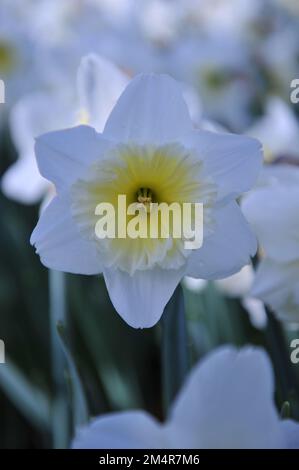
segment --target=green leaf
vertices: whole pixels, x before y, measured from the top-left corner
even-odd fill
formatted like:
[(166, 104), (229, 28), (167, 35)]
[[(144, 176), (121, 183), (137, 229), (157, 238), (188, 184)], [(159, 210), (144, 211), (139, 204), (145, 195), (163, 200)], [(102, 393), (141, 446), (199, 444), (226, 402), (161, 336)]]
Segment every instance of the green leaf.
[(162, 375), (163, 397), (165, 415), (167, 415), (170, 406), (180, 389), (189, 370), (189, 358), (187, 342), (186, 322), (185, 313), (183, 291), (180, 284), (176, 289), (172, 297), (166, 306), (161, 320), (162, 326)]
[(89, 416), (88, 408), (80, 378), (74, 361), (66, 340), (65, 328), (63, 324), (59, 321), (57, 328), (61, 342), (62, 348), (64, 352), (67, 362), (69, 370), (72, 393), (73, 417), (75, 427), (82, 425), (88, 422)]
[(50, 430), (50, 419), (51, 413), (49, 400), (42, 391), (38, 389), (30, 383), (13, 363), (8, 360), (5, 363), (0, 365), (0, 386), (3, 391), (13, 403), (18, 410), (31, 422), (36, 426), (45, 430)]

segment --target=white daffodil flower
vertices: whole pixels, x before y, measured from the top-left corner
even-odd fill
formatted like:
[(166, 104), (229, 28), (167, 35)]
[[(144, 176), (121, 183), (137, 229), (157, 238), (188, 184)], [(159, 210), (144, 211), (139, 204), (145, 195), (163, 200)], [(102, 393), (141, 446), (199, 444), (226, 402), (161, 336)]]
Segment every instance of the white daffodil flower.
[(40, 83), (40, 74), (36, 67), (36, 46), (33, 42), (28, 30), (24, 25), (20, 26), (20, 19), (11, 4), (0, 4), (0, 79), (5, 83), (5, 107), (2, 106), (0, 117), (0, 124), (5, 123), (6, 113), (11, 106), (22, 94), (27, 92)]
[[(0, 5), (0, 79), (5, 83), (5, 105), (1, 106), (0, 121), (0, 125), (6, 123), (9, 112), (16, 102), (24, 96), (36, 90), (43, 90), (53, 87), (53, 81), (56, 77), (53, 74), (53, 66), (57, 59), (57, 52), (54, 59), (52, 52), (46, 45), (41, 43), (40, 36), (36, 38), (33, 33), (33, 25), (35, 17), (33, 2), (21, 0), (9, 1), (11, 0), (1, 0)], [(51, 36), (47, 29), (47, 37)]]
[[(226, 277), (241, 269), (256, 251), (256, 241), (235, 200), (241, 193), (250, 189), (258, 175), (262, 159), (260, 144), (251, 138), (234, 135), (194, 130), (180, 87), (170, 76), (147, 74), (133, 79), (118, 101), (109, 117), (102, 134), (98, 134), (93, 128), (86, 126), (46, 134), (37, 139), (36, 150), (38, 164), (41, 174), (55, 184), (57, 195), (42, 215), (30, 239), (45, 266), (53, 269), (82, 274), (97, 274), (103, 272), (110, 297), (117, 311), (128, 324), (134, 327), (152, 327), (160, 318), (165, 306), (183, 275), (206, 279)], [(203, 203), (204, 227), (204, 242), (200, 249), (186, 249), (182, 238), (106, 238), (100, 241), (94, 232), (98, 218), (95, 214), (95, 208), (101, 201), (115, 206), (118, 195), (125, 195), (131, 203), (140, 202), (140, 191), (145, 188), (151, 202)]]
[(252, 69), (250, 62), (249, 48), (240, 42), (236, 36), (219, 34), (207, 35), (200, 34), (182, 38), (176, 47), (172, 49), (169, 60), (169, 68), (175, 76), (184, 81), (191, 84), (201, 97), (203, 108), (208, 118), (219, 122), (226, 127), (239, 131), (247, 128), (251, 120), (250, 104), (254, 98), (252, 87), (248, 87), (248, 83), (253, 82)]
[(50, 186), (49, 182), (40, 175), (37, 165), (34, 152), (34, 140), (39, 134), (60, 128), (65, 128), (75, 123), (76, 109), (71, 98), (68, 93), (36, 92), (25, 96), (13, 107), (10, 116), (10, 127), (12, 139), (18, 152), (18, 160), (6, 170), (1, 180), (1, 188), (3, 192), (8, 198), (27, 204), (39, 202), (49, 190)]
[(87, 122), (99, 132), (102, 132), (108, 117), (121, 94), (129, 82), (129, 77), (119, 68), (107, 59), (96, 54), (89, 54), (82, 58), (78, 71), (77, 79), (78, 94), (83, 121), (85, 116)]
[[(77, 83), (72, 83), (68, 80), (61, 80), (62, 70), (57, 70), (57, 77), (54, 88), (47, 90), (27, 94), (12, 107), (9, 122), (12, 139), (17, 150), (19, 158), (4, 174), (1, 181), (1, 188), (4, 194), (9, 198), (25, 204), (32, 204), (38, 202), (45, 197), (46, 202), (50, 201), (49, 196), (53, 194), (52, 187), (39, 173), (34, 152), (35, 138), (44, 133), (59, 129), (67, 128), (82, 123), (90, 125), (100, 132), (103, 130), (107, 119), (118, 98), (128, 83), (129, 77), (120, 69), (104, 57), (91, 53), (81, 59), (77, 74)], [(201, 111), (198, 97), (191, 87), (186, 87), (184, 94), (193, 122), (198, 125), (201, 119)]]
[(209, 32), (221, 31), (240, 35), (241, 38), (247, 34), (253, 32), (253, 27), (259, 20), (261, 16), (262, 4), (259, 0), (218, 0), (214, 1), (208, 0), (179, 0), (186, 17), (191, 24), (195, 24), (202, 30)]
[(298, 215), (299, 207), (299, 170), (294, 166), (283, 166), (274, 166), (273, 170), (268, 172), (268, 185), (265, 178), (263, 184), (248, 194), (243, 200), (242, 208), (256, 233), (264, 255), (258, 267), (252, 291), (252, 295), (266, 302), (282, 320), (292, 323), (299, 323), (299, 221)]
[(36, 92), (23, 97), (12, 109), (10, 119), (10, 127), (12, 138), (18, 152), (19, 158), (5, 173), (1, 182), (2, 190), (7, 197), (26, 204), (38, 203), (48, 191), (50, 186), (49, 182), (40, 175), (37, 166), (34, 151), (35, 138), (40, 134), (77, 125), (81, 122), (88, 123), (101, 132), (108, 116), (128, 81), (127, 77), (124, 73), (105, 58), (92, 54), (90, 54), (82, 58), (77, 75), (77, 90), (76, 83), (70, 84), (68, 80), (63, 81), (58, 80), (55, 88), (48, 91)]
[(269, 89), (282, 96), (287, 101), (289, 101), (290, 87), (290, 83), (294, 78), (298, 77), (298, 45), (299, 37), (297, 21), (292, 21), (290, 17), (290, 19), (286, 25), (274, 28), (260, 44), (258, 52), (259, 60), (267, 71), (269, 79)]
[(265, 114), (255, 122), (251, 128), (247, 132), (247, 134), (259, 140), (263, 144), (264, 148), (265, 160), (270, 161), (278, 157), (290, 157), (299, 159), (299, 126), (297, 118), (289, 105), (279, 97), (273, 96), (266, 102)]
[(225, 346), (211, 353), (194, 368), (174, 403), (167, 421), (163, 425), (144, 411), (133, 411), (109, 414), (96, 418), (88, 425), (78, 430), (72, 444), (72, 448), (94, 448), (98, 449), (129, 448), (185, 448), (195, 449), (252, 448), (299, 448), (299, 424), (290, 420), (282, 421), (279, 417), (273, 401), (274, 387), (271, 364), (267, 355), (262, 349), (247, 347), (238, 351), (233, 347)]
[(182, 5), (179, 5), (179, 2), (170, 2), (163, 0), (153, 0), (147, 1), (136, 2), (135, 7), (137, 11), (137, 17), (144, 35), (149, 40), (157, 44), (164, 45), (170, 45), (174, 42), (182, 28), (182, 22), (184, 9)]

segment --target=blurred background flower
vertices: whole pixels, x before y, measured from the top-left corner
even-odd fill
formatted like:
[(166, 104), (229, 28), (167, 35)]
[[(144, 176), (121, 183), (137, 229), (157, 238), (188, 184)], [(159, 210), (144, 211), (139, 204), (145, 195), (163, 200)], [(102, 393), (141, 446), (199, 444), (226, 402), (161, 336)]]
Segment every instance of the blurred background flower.
[(216, 350), (194, 368), (176, 399), (166, 422), (162, 424), (154, 421), (151, 417), (141, 412), (116, 413), (95, 419), (90, 425), (79, 429), (73, 443), (73, 448), (168, 448), (215, 449), (243, 448), (252, 449), (291, 448), (299, 445), (299, 424), (289, 420), (281, 420), (273, 403), (273, 378), (270, 362), (264, 352), (256, 348), (244, 348), (237, 352), (234, 348), (225, 346)]

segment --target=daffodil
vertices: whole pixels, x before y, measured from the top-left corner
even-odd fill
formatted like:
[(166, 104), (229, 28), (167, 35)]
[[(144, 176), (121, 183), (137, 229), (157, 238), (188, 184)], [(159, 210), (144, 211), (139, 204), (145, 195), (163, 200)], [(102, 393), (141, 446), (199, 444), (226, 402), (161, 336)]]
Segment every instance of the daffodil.
[(217, 0), (215, 3), (208, 0), (179, 0), (179, 4), (183, 4), (183, 10), (188, 21), (198, 26), (202, 30), (209, 32), (221, 31), (227, 33), (239, 34), (242, 38), (245, 34), (252, 33), (254, 29), (254, 25), (260, 21), (262, 17), (262, 2), (255, 0)]
[[(35, 246), (43, 264), (53, 269), (82, 274), (97, 274), (103, 272), (110, 297), (117, 311), (128, 324), (134, 327), (151, 327), (159, 320), (165, 306), (184, 274), (205, 279), (226, 277), (240, 270), (256, 252), (256, 241), (235, 199), (244, 191), (249, 190), (256, 180), (262, 160), (260, 144), (252, 138), (194, 130), (179, 84), (167, 75), (139, 75), (132, 80), (119, 99), (108, 119), (102, 135), (86, 125), (46, 134), (37, 139), (36, 154), (41, 174), (55, 184), (57, 195), (42, 215), (32, 235), (31, 241)], [(96, 217), (95, 208), (101, 202), (115, 203), (119, 194), (126, 195), (130, 203), (139, 202), (139, 191), (146, 189), (152, 202), (202, 203), (204, 216), (204, 239), (202, 248), (193, 250), (185, 249), (183, 239), (165, 238), (120, 238), (99, 240), (95, 234)]]
[(249, 48), (240, 43), (239, 38), (233, 35), (222, 34), (221, 33), (206, 35), (200, 34), (184, 37), (173, 50), (169, 60), (171, 69), (176, 77), (191, 84), (198, 92), (202, 101), (203, 107), (208, 118), (219, 122), (230, 129), (240, 131), (246, 129), (251, 121), (250, 105), (255, 97), (253, 91), (257, 91), (247, 84), (253, 82), (252, 67), (250, 60)]
[(299, 126), (297, 118), (291, 107), (280, 98), (276, 96), (272, 96), (267, 101), (264, 115), (253, 124), (247, 132), (247, 134), (257, 139), (263, 144), (265, 157), (266, 161), (270, 162), (280, 157), (299, 159)]
[(274, 404), (273, 397), (274, 388), (271, 364), (265, 352), (260, 349), (247, 347), (239, 351), (232, 347), (226, 346), (216, 350), (195, 366), (174, 403), (167, 421), (162, 424), (145, 412), (138, 410), (101, 416), (95, 419), (88, 425), (78, 430), (71, 447), (78, 448), (112, 449), (117, 448), (166, 448), (213, 449), (234, 448), (299, 448), (299, 424), (289, 420), (281, 420)]
[(283, 97), (289, 103), (290, 85), (291, 79), (298, 77), (298, 25), (297, 20), (294, 16), (288, 15), (288, 24), (278, 24), (270, 30), (264, 40), (260, 43), (258, 52), (259, 60), (263, 67), (263, 69), (267, 71), (268, 85), (267, 91)]
[[(48, 51), (41, 48), (39, 43), (35, 42), (32, 35), (32, 15), (26, 17), (24, 5), (19, 2), (12, 2), (3, 0), (0, 5), (0, 78), (5, 82), (5, 106), (1, 106), (0, 120), (0, 124), (6, 123), (7, 113), (19, 98), (33, 90), (49, 84), (49, 75), (46, 71), (44, 66), (41, 66), (42, 60), (44, 65), (48, 56)], [(28, 10), (30, 9), (28, 4)]]
[(263, 184), (252, 191), (244, 198), (242, 205), (243, 210), (257, 235), (261, 248), (262, 258), (257, 270), (252, 290), (252, 295), (262, 300), (270, 306), (280, 319), (292, 323), (299, 323), (299, 297), (298, 293), (299, 285), (299, 220), (298, 216), (299, 206), (299, 169), (295, 166), (275, 165), (273, 169), (268, 169)]

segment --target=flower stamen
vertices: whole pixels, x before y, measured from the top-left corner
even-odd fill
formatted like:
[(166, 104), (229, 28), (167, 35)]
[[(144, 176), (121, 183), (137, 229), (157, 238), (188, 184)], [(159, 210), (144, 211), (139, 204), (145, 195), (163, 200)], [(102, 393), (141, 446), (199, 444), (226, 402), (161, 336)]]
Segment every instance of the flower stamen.
[(147, 212), (149, 212), (153, 201), (153, 196), (152, 191), (148, 188), (140, 188), (137, 192), (137, 202), (144, 205), (145, 208)]

